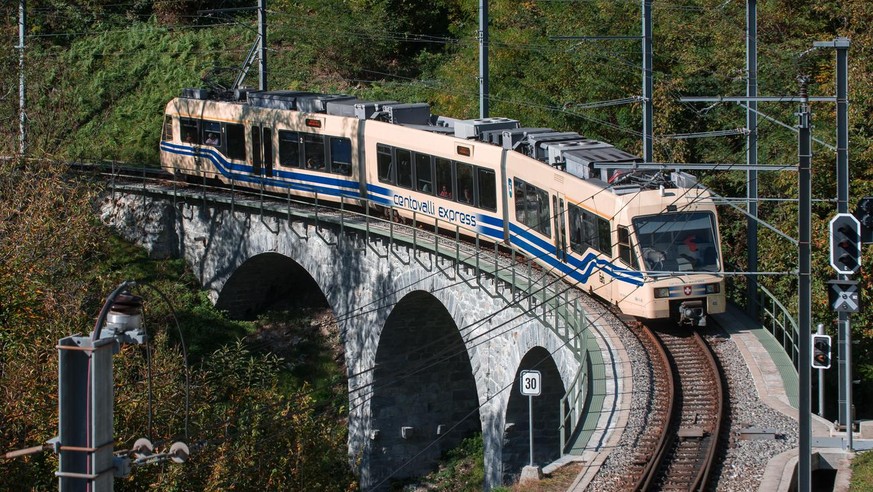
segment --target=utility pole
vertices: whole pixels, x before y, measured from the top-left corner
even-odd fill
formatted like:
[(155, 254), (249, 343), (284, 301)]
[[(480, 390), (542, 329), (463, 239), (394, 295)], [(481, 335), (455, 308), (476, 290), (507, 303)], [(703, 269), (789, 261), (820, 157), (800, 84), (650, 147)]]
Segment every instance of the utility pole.
[(799, 168), (798, 180), (799, 196), (799, 210), (798, 223), (799, 233), (798, 248), (799, 274), (798, 278), (799, 292), (798, 332), (799, 338), (799, 435), (798, 492), (809, 492), (811, 488), (811, 363), (811, 286), (811, 163), (812, 159), (810, 122), (811, 116), (807, 90), (807, 77), (800, 77), (800, 100), (798, 148)]
[[(747, 235), (748, 244), (747, 259), (747, 271), (752, 272), (758, 272), (758, 172), (752, 167), (758, 164), (758, 134), (757, 92), (757, 0), (746, 0), (746, 41), (747, 97), (749, 98), (746, 117), (747, 141), (747, 164), (751, 167), (747, 174), (747, 194), (748, 202)], [(746, 276), (747, 286), (747, 310), (749, 314), (753, 314), (755, 307), (755, 301), (757, 294), (757, 277), (751, 274)]]
[(258, 13), (259, 27), (258, 31), (260, 47), (259, 48), (259, 91), (266, 91), (268, 86), (267, 79), (267, 58), (266, 53), (267, 37), (267, 21), (266, 0), (259, 0)]
[(489, 32), (488, 25), (489, 21), (488, 14), (488, 0), (479, 0), (479, 93), (479, 118), (484, 119), (488, 117), (489, 111), (489, 64), (488, 60), (489, 40)]
[(653, 75), (652, 42), (652, 0), (643, 0), (642, 25), (642, 32), (643, 64), (642, 74), (643, 84), (642, 90), (643, 104), (643, 156), (644, 162), (648, 163), (653, 162), (653, 85), (652, 77)]
[(26, 22), (26, 0), (19, 0), (19, 44), (17, 48), (19, 49), (19, 78), (20, 86), (19, 97), (20, 95), (19, 108), (20, 142), (19, 153), (22, 159), (26, 156), (27, 149), (26, 104), (25, 65), (25, 44)]

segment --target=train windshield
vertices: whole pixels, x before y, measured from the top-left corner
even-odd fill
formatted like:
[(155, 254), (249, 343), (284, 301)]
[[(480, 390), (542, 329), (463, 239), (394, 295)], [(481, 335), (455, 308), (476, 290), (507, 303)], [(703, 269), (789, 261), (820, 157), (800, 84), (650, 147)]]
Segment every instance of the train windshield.
[(713, 214), (709, 212), (677, 212), (634, 218), (633, 223), (643, 261), (640, 263), (646, 265), (646, 270), (652, 272), (718, 272), (720, 268), (720, 258)]

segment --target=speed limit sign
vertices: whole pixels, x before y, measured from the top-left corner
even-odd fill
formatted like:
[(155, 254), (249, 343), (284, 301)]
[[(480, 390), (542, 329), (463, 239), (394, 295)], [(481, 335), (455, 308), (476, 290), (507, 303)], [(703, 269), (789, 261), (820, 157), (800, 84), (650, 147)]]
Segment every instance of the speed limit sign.
[(534, 370), (526, 370), (521, 372), (520, 389), (522, 396), (539, 396), (541, 393), (541, 372)]

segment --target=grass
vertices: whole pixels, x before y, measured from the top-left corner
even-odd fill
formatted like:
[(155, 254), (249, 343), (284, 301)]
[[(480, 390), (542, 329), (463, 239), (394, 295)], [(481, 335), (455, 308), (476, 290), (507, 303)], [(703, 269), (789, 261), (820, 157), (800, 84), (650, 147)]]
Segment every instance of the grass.
[(873, 452), (869, 452), (857, 453), (852, 463), (852, 474), (850, 486), (850, 490), (855, 491), (866, 491), (873, 490)]

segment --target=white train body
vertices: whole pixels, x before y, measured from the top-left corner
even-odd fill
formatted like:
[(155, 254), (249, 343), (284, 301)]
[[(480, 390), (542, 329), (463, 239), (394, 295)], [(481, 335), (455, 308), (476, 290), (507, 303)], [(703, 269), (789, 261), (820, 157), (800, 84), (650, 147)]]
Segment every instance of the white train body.
[(214, 100), (199, 90), (189, 90), (167, 104), (161, 148), (161, 165), (170, 172), (217, 179), (225, 183), (327, 201), (369, 201), (396, 214), (443, 227), (450, 227), (511, 246), (584, 289), (616, 305), (623, 313), (648, 319), (673, 318), (689, 324), (703, 324), (706, 313), (721, 313), (726, 305), (716, 210), (708, 193), (694, 184), (692, 177), (676, 172), (672, 181), (659, 174), (644, 175), (650, 186), (628, 183), (639, 175), (608, 173), (593, 164), (632, 163), (640, 160), (607, 144), (569, 133), (540, 128), (520, 128), (517, 121), (500, 118), (481, 120), (455, 120), (431, 115), (427, 104), (361, 101), (352, 97), (284, 91), (243, 93), (233, 100)]

